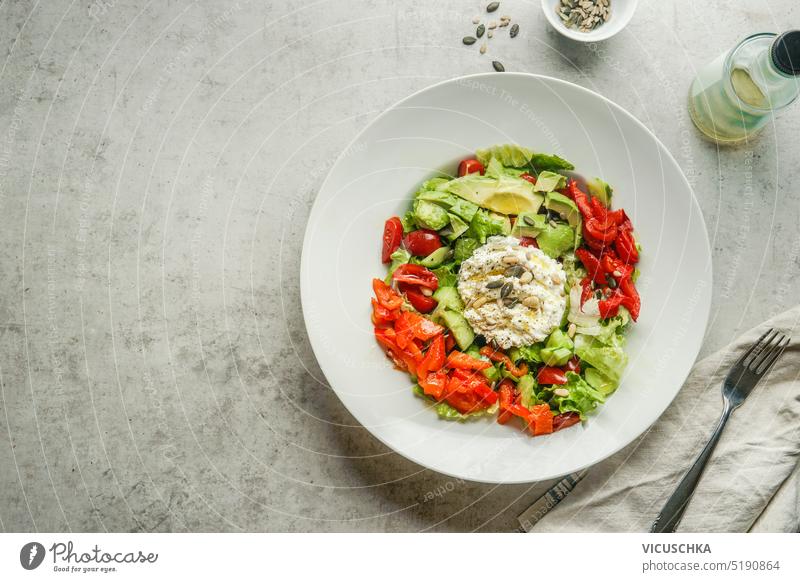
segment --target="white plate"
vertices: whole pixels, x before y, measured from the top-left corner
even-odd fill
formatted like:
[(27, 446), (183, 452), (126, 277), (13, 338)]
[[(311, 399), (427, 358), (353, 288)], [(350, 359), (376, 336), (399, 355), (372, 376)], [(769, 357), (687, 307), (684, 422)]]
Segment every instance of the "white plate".
[[(679, 391), (699, 350), (709, 314), (711, 290), (710, 248), (704, 221), (690, 187), (675, 160), (653, 134), (622, 108), (589, 90), (561, 80), (529, 74), (495, 73), (453, 79), (430, 87), (403, 100), (372, 122), (337, 160), (320, 191), (311, 212), (305, 236), (301, 268), (302, 307), (312, 347), (328, 382), (348, 409), (374, 436), (402, 455), (433, 470), (464, 479), (498, 483), (532, 482), (563, 475), (596, 463), (629, 444), (658, 418)], [(517, 430), (486, 419), (464, 423), (442, 421), (411, 393), (409, 377), (392, 368), (374, 339), (370, 318), (371, 278), (386, 275), (380, 256), (382, 228), (387, 217), (404, 213), (417, 186), (437, 171), (454, 172), (458, 161), (478, 149), (500, 143), (519, 143), (540, 152), (555, 153), (573, 162), (581, 175), (602, 177), (615, 187), (614, 206), (624, 208), (632, 218), (644, 250), (639, 284), (643, 308), (628, 341), (629, 365), (620, 388), (588, 423), (545, 437), (532, 438)]]

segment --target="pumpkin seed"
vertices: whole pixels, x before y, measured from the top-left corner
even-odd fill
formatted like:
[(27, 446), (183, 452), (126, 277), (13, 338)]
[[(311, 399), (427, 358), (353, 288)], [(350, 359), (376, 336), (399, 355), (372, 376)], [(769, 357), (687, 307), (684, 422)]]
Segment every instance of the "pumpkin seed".
[(498, 61), (493, 61), (492, 64), (495, 71), (499, 72), (503, 72), (506, 70), (505, 69), (502, 63)]
[(513, 284), (509, 282), (503, 284), (500, 290), (500, 297), (504, 299), (508, 297), (511, 293), (513, 290)]
[(530, 216), (524, 215), (523, 218), (523, 222), (528, 225), (531, 226), (535, 226), (535, 222)]
[(505, 307), (509, 308), (513, 308), (515, 306), (519, 303), (519, 298), (515, 297), (507, 297), (503, 299), (503, 303)]
[(618, 285), (616, 281), (612, 276), (606, 275), (606, 280), (608, 287), (612, 289), (616, 289)]
[(519, 24), (514, 23), (516, 24), (513, 24), (510, 30), (510, 38), (514, 38), (518, 35), (519, 31)]
[(524, 267), (520, 265), (515, 265), (508, 268), (503, 272), (506, 277), (513, 277), (518, 278), (522, 276), (525, 271)]
[(495, 289), (500, 287), (503, 285), (503, 281), (499, 279), (494, 281), (489, 282), (486, 286), (489, 289)]
[(491, 3), (487, 5), (486, 12), (491, 13), (495, 11), (499, 8), (500, 4), (499, 2), (491, 2)]
[(469, 36), (465, 36), (462, 40), (462, 42), (466, 45), (470, 45), (474, 44), (477, 40), (475, 37)]
[(484, 34), (485, 32), (485, 26), (482, 24), (478, 26), (476, 30), (476, 34), (477, 38), (481, 38)]

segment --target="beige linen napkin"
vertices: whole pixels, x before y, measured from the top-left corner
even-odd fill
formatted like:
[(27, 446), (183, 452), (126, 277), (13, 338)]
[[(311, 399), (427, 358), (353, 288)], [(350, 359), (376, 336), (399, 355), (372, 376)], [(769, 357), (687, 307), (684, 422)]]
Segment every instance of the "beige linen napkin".
[(531, 532), (646, 532), (683, 475), (709, 438), (722, 410), (721, 383), (732, 363), (768, 328), (773, 327), (789, 332), (793, 341), (769, 373), (731, 418), (678, 528), (678, 532), (733, 532), (760, 531), (796, 532), (800, 526), (800, 479), (797, 472), (800, 447), (800, 311), (800, 305), (777, 316), (744, 334), (724, 349), (696, 363), (679, 395), (658, 421), (641, 437), (617, 454), (589, 469), (572, 491), (533, 526)]

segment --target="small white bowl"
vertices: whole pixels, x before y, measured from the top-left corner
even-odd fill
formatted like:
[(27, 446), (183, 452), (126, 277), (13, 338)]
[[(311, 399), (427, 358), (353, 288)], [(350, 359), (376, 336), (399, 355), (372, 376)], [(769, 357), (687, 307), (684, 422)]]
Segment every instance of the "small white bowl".
[(613, 36), (623, 29), (630, 21), (638, 4), (638, 0), (610, 0), (610, 9), (609, 18), (606, 22), (589, 32), (580, 32), (576, 29), (566, 27), (556, 11), (556, 7), (560, 5), (560, 0), (542, 0), (541, 5), (546, 18), (559, 33), (570, 39), (582, 42), (595, 42), (604, 40)]

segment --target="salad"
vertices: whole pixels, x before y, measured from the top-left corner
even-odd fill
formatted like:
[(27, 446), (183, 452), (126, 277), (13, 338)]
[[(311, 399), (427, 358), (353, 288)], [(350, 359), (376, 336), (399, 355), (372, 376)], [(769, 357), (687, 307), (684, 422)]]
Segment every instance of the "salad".
[(535, 435), (549, 434), (584, 420), (616, 390), (626, 366), (625, 333), (640, 314), (640, 298), (635, 285), (640, 251), (631, 222), (623, 209), (612, 209), (612, 188), (600, 179), (589, 181), (585, 189), (567, 174), (575, 166), (556, 155), (539, 154), (518, 145), (501, 145), (477, 151), (475, 158), (460, 161), (456, 178), (441, 176), (427, 180), (418, 188), (404, 217), (389, 217), (384, 226), (381, 261), (389, 267), (386, 277), (373, 279), (372, 319), (376, 340), (397, 368), (412, 376), (413, 391), (445, 419), (463, 420), (493, 415), (500, 424), (513, 423)]

